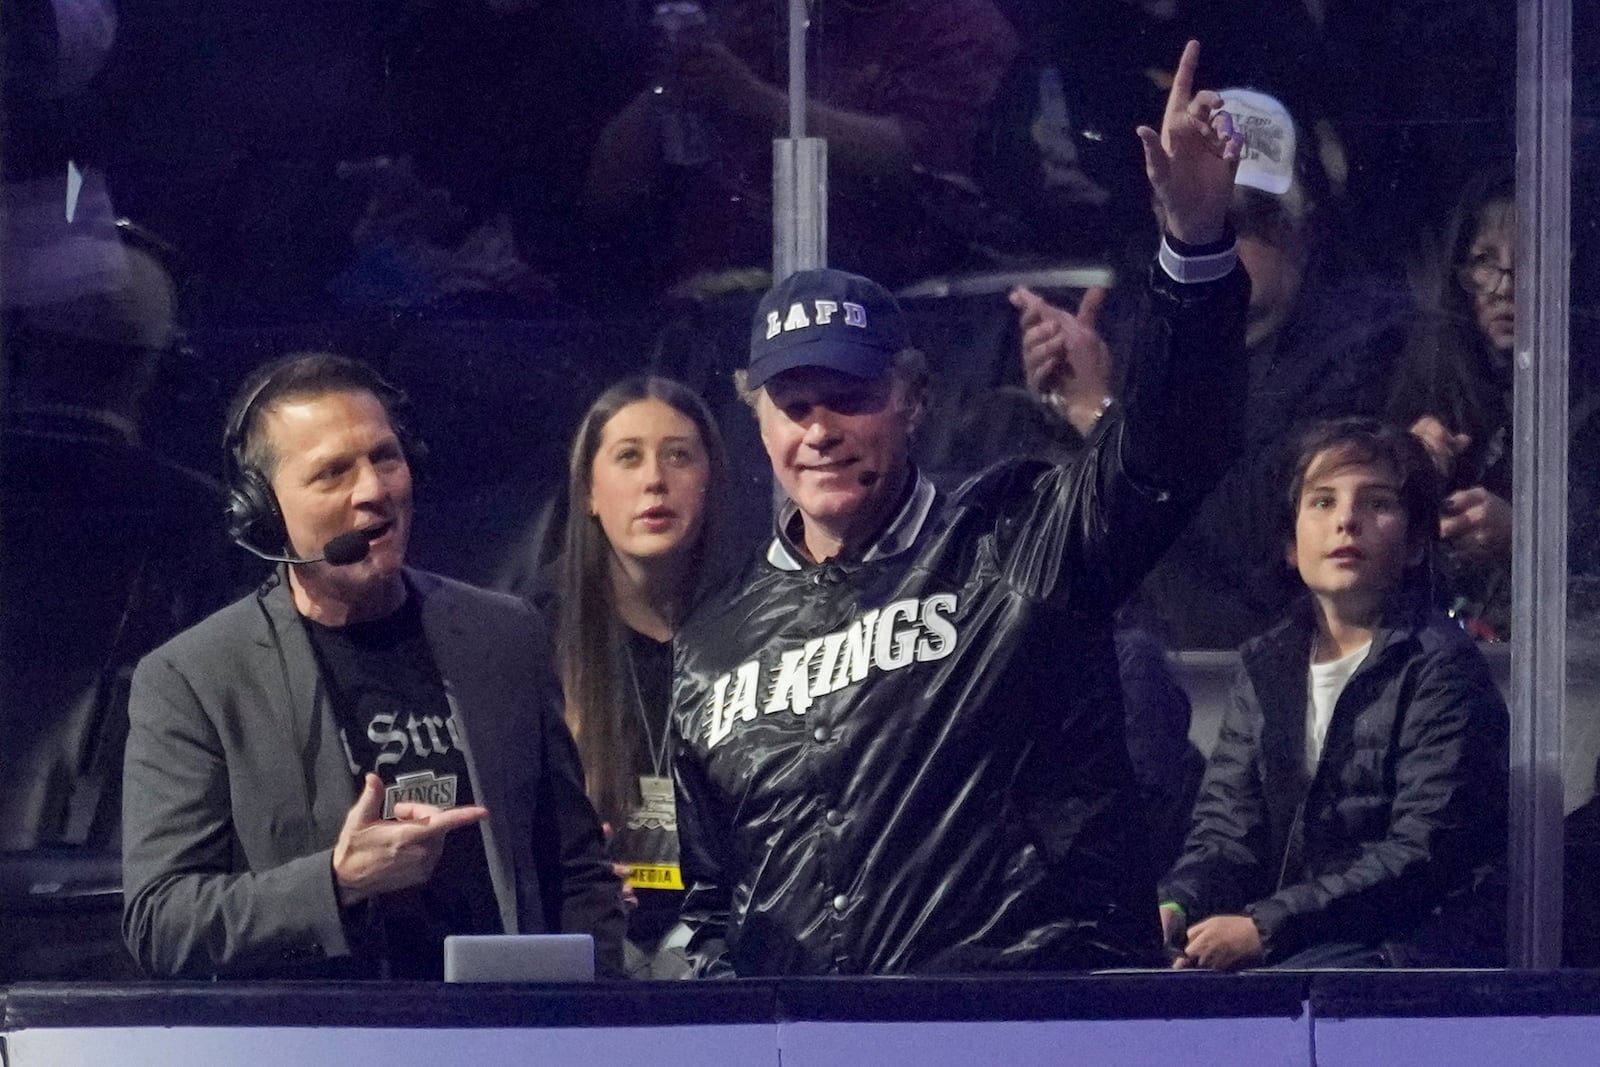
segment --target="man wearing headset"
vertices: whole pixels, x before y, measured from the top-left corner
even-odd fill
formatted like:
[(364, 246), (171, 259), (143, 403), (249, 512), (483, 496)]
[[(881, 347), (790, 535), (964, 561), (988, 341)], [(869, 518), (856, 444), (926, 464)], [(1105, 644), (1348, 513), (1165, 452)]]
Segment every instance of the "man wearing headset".
[(592, 932), (601, 974), (620, 972), (621, 898), (560, 712), (559, 689), (545, 665), (543, 624), (520, 602), (404, 566), (413, 515), (411, 474), (398, 392), (363, 363), (312, 353), (267, 365), (245, 383), (231, 409), (225, 444), (230, 469), (229, 532), (242, 547), (282, 565), (260, 588), (144, 657), (132, 682), (124, 793), (124, 936), (137, 961), (151, 973), (174, 976), (439, 978), (447, 934)]

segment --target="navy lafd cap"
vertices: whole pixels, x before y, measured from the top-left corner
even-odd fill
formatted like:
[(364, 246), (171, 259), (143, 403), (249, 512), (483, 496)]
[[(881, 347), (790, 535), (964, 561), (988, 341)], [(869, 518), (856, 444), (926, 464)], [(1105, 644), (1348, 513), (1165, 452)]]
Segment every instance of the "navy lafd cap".
[(777, 374), (800, 367), (821, 367), (863, 379), (877, 379), (886, 373), (896, 352), (911, 346), (904, 316), (893, 296), (880, 285), (864, 277), (830, 268), (799, 271), (772, 287), (759, 302), (752, 327), (751, 346), (746, 385), (752, 389), (759, 388)]

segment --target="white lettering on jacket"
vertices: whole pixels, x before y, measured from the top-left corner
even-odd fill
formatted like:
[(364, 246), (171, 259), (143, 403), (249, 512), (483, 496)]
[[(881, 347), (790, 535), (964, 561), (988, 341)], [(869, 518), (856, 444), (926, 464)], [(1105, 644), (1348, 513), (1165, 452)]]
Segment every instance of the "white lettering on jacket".
[(817, 698), (858, 685), (873, 672), (890, 673), (917, 663), (937, 661), (952, 655), (960, 641), (952, 619), (959, 603), (955, 594), (943, 593), (896, 601), (881, 609), (872, 609), (853, 619), (846, 628), (807, 640), (802, 646), (780, 652), (775, 667), (764, 672), (760, 658), (748, 660), (712, 682), (706, 717), (707, 747), (715, 747), (731, 736), (737, 722), (756, 719), (759, 692), (767, 695), (760, 703), (762, 714), (786, 712), (803, 717)]

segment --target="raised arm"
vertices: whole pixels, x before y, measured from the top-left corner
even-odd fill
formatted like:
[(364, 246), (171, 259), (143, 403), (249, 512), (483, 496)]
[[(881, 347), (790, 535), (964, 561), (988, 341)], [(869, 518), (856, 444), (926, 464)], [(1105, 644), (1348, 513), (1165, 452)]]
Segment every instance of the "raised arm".
[(1053, 308), (1025, 289), (1010, 295), (1021, 314), (1025, 367), (1032, 388), (1060, 392), (1060, 409), (1087, 433), (1085, 451), (1071, 464), (1028, 472), (1034, 491), (1020, 495), (985, 477), (963, 490), (971, 501), (1028, 498), (1031, 513), (1011, 527), (1025, 549), (1017, 553), (1006, 578), (1029, 595), (1115, 610), (1177, 536), (1195, 507), (1239, 453), (1246, 378), (1244, 328), (1250, 288), (1225, 221), (1238, 147), (1216, 94), (1191, 92), (1199, 45), (1191, 42), (1184, 52), (1159, 136), (1142, 126), (1150, 178), (1164, 213), (1189, 238), (1207, 238), (1211, 244), (1188, 244), (1169, 232), (1140, 297), (1127, 347), (1117, 355), (1127, 361), (1118, 402), (1106, 405), (1110, 357), (1094, 328), (1101, 295), (1091, 290), (1075, 316)]
[(1250, 283), (1238, 263), (1227, 219), (1239, 141), (1216, 93), (1192, 91), (1200, 46), (1190, 41), (1178, 67), (1159, 134), (1141, 126), (1148, 173), (1166, 232), (1136, 317), (1122, 389), (1085, 461), (1098, 485), (1095, 511), (1084, 524), (1086, 568), (1083, 578), (1097, 598), (1113, 607), (1137, 584), (1242, 448), (1242, 415), (1247, 384), (1244, 331)]
[(1226, 237), (1226, 222), (1242, 141), (1216, 92), (1193, 90), (1200, 54), (1199, 42), (1189, 41), (1175, 73), (1159, 132), (1145, 125), (1136, 129), (1144, 148), (1146, 170), (1166, 232), (1187, 246), (1206, 246)]

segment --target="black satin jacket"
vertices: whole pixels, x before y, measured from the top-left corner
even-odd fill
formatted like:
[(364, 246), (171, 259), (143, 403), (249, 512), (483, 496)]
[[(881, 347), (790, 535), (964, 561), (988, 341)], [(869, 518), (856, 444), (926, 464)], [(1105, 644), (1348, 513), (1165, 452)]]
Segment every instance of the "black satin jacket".
[(721, 594), (706, 598), (678, 634), (673, 706), (680, 842), (699, 974), (911, 973), (1092, 968), (1147, 961), (1157, 948), (1152, 872), (1141, 861), (1142, 816), (1124, 739), (1110, 614), (1169, 541), (1235, 450), (1247, 281), (1237, 268), (1220, 280), (1180, 285), (1154, 270), (1143, 332), (1123, 404), (1105, 417), (1078, 461), (1062, 468), (1025, 460), (1003, 462), (945, 500), (919, 477), (896, 519), (861, 558), (813, 565), (793, 544), (783, 515), (772, 547)]

